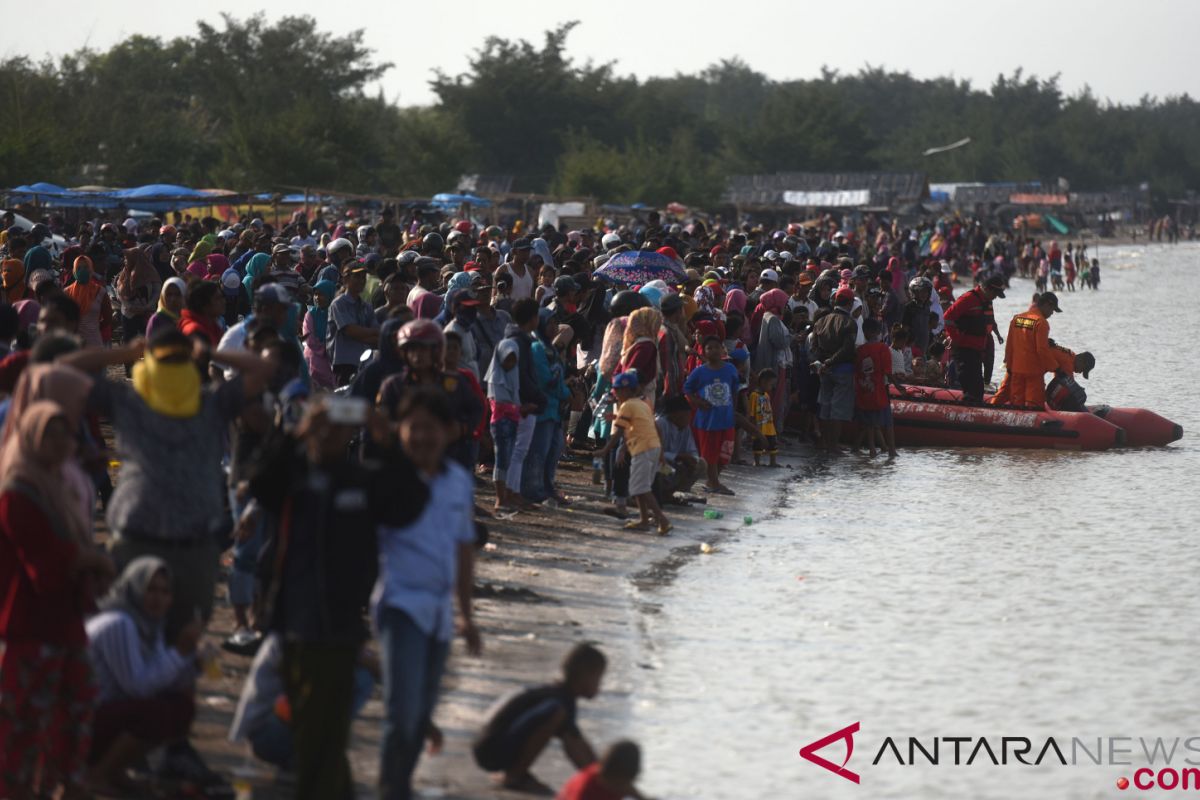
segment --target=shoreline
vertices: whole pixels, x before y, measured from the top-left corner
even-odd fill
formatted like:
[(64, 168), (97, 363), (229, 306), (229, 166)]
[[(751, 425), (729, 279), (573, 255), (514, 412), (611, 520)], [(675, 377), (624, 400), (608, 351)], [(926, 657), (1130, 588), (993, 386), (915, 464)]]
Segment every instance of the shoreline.
[[(459, 639), (453, 643), (434, 720), (443, 730), (446, 745), (438, 756), (423, 755), (414, 781), (421, 797), (470, 798), (516, 798), (528, 795), (498, 790), (472, 760), (470, 745), (493, 701), (517, 688), (557, 679), (560, 658), (577, 642), (594, 642), (610, 660), (599, 697), (579, 704), (579, 725), (597, 750), (626, 735), (641, 671), (656, 668), (644, 660), (642, 614), (654, 613), (656, 602), (646, 594), (665, 585), (694, 558), (701, 557), (701, 543), (716, 545), (734, 537), (748, 511), (758, 521), (778, 513), (777, 497), (803, 468), (729, 467), (736, 484), (754, 489), (732, 497), (712, 496), (709, 505), (670, 506), (665, 509), (676, 526), (668, 537), (622, 530), (619, 521), (604, 515), (603, 486), (592, 486), (590, 455), (581, 454), (560, 463), (558, 484), (573, 501), (568, 508), (523, 512), (508, 520), (485, 519), (491, 537), (487, 549), (476, 553), (475, 619), (483, 634), (484, 652), (478, 659), (468, 656)], [(248, 746), (227, 742), (228, 729), (251, 659), (220, 651), (221, 679), (201, 677), (197, 693), (197, 714), (192, 741), (212, 767), (228, 776), (247, 775), (257, 799), (289, 797), (289, 788), (275, 783), (273, 769), (249, 755)], [(375, 797), (382, 719), (381, 695), (379, 686), (353, 726), (349, 755), (358, 797)], [(557, 788), (574, 772), (558, 745), (552, 743), (535, 766), (537, 778)], [(232, 611), (220, 587), (208, 636), (217, 643), (233, 631)], [(478, 505), (491, 505), (490, 480), (477, 490)], [(802, 452), (794, 445), (781, 449), (781, 464), (793, 460)], [(723, 511), (723, 520), (704, 519), (705, 508)], [(765, 473), (758, 480), (749, 477), (753, 471)]]

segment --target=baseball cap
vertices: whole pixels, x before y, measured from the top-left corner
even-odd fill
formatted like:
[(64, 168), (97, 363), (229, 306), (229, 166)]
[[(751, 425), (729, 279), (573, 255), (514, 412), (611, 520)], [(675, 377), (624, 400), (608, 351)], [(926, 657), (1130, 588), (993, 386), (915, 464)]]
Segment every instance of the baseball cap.
[(242, 280), (236, 271), (231, 268), (223, 273), (220, 279), (223, 288), (231, 291), (239, 289), (242, 285)]
[(834, 295), (834, 301), (838, 303), (848, 301), (853, 301), (855, 298), (855, 294), (853, 290), (848, 287), (839, 288)]
[(614, 376), (613, 383), (613, 388), (637, 388), (639, 385), (639, 378), (636, 369), (631, 369)]
[(276, 255), (284, 253), (290, 253), (291, 248), (288, 244), (284, 243), (280, 243), (273, 246), (272, 250), (272, 254)]
[(274, 303), (284, 305), (290, 304), (291, 300), (286, 290), (282, 285), (275, 283), (271, 283), (259, 287), (255, 294), (256, 303)]
[(940, 271), (944, 274), (950, 274), (952, 271), (950, 264), (944, 260), (940, 262)]
[[(1039, 297), (1038, 304), (1048, 304), (1052, 306), (1056, 312), (1063, 313), (1061, 308), (1059, 307), (1057, 295), (1053, 292), (1044, 292)], [(990, 286), (993, 279), (995, 281), (995, 277), (987, 281)], [(1003, 297), (1003, 293), (999, 296)]]
[(532, 249), (532, 241), (527, 237), (522, 237), (513, 242), (512, 250), (528, 250)]
[(777, 283), (779, 282), (779, 275), (776, 270), (768, 268), (763, 270), (760, 274), (760, 281), (769, 281)]
[(460, 294), (456, 296), (455, 301), (457, 305), (469, 307), (477, 306), (481, 305), (481, 301), (476, 297), (474, 292), (469, 289), (461, 290)]
[(579, 287), (575, 280), (570, 275), (564, 275), (555, 279), (553, 283), (553, 287), (556, 293), (570, 292), (577, 291)]
[(345, 266), (345, 274), (349, 275), (352, 274), (359, 274), (367, 272), (367, 267), (362, 261), (352, 261), (351, 263)]
[(666, 295), (661, 299), (659, 309), (663, 315), (669, 315), (674, 313), (683, 307), (683, 299), (677, 294), (672, 293)]
[(715, 256), (726, 252), (726, 248), (722, 245), (716, 245), (710, 249), (709, 254), (711, 256)]
[(870, 269), (868, 266), (860, 264), (853, 269), (852, 277), (856, 279), (863, 278), (869, 279), (871, 275)]
[(797, 277), (798, 284), (805, 285), (810, 285), (814, 283), (815, 279), (811, 271), (805, 270), (800, 273)]
[[(991, 288), (997, 292), (997, 296), (1001, 298), (1005, 297), (1004, 288), (1005, 290), (1005, 283), (1004, 278), (998, 275), (993, 275), (987, 279), (984, 285), (989, 288)], [(1057, 308), (1057, 298), (1051, 293), (1047, 293), (1041, 296), (1044, 298), (1048, 295), (1052, 296), (1057, 311), (1062, 310)]]
[(767, 250), (763, 255), (764, 260), (773, 262), (777, 260), (779, 256), (778, 252), (774, 250)]
[(748, 351), (745, 348), (739, 347), (733, 350), (729, 355), (730, 359), (736, 362), (743, 362), (749, 359), (750, 355)]

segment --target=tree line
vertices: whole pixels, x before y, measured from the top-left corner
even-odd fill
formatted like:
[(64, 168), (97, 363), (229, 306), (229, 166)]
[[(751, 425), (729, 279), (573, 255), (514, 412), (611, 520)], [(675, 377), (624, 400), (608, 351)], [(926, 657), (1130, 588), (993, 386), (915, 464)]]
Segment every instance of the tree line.
[[(572, 22), (548, 31), (540, 44), (489, 37), (475, 51), (462, 75), (435, 74), (431, 82), (437, 101), (432, 106), (403, 107), (367, 90), (392, 65), (364, 45), (362, 31), (339, 37), (321, 31), (312, 17), (285, 17), (272, 23), (261, 15), (242, 20), (225, 16), (220, 28), (200, 21), (194, 35), (167, 40), (135, 35), (105, 51), (87, 50), (41, 61), (16, 56), (0, 62), (0, 186), (43, 180), (66, 185), (171, 183), (249, 191), (300, 185), (414, 198), (452, 189), (463, 173), (513, 174), (515, 191), (591, 196), (601, 201), (716, 205), (729, 174), (786, 171), (922, 171), (935, 181), (1031, 180), (1066, 177), (1074, 190), (1151, 184), (1160, 199), (1200, 186), (1200, 104), (1186, 95), (1119, 105), (1099, 99), (1088, 89), (1065, 94), (1056, 76), (1000, 75), (986, 90), (949, 78), (926, 80), (874, 67), (849, 75), (826, 69), (810, 80), (773, 81), (736, 59), (718, 62), (698, 74), (640, 80), (617, 73), (615, 64), (578, 63), (567, 52)], [(971, 145), (930, 158), (924, 149), (970, 136)]]

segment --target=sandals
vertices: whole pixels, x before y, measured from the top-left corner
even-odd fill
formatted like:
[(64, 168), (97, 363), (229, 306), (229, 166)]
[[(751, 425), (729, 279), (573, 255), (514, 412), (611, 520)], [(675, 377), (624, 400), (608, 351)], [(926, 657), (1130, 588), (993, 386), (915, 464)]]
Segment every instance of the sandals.
[(633, 531), (646, 531), (650, 529), (650, 524), (647, 522), (638, 521), (631, 521), (624, 524), (623, 529)]

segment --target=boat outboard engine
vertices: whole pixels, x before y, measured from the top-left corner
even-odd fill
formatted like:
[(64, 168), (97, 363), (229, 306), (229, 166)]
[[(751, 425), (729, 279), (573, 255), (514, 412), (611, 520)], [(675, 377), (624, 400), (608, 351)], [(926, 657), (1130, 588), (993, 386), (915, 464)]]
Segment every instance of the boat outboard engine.
[(1071, 375), (1059, 370), (1046, 388), (1046, 401), (1050, 408), (1060, 411), (1085, 412), (1087, 397), (1086, 392)]

